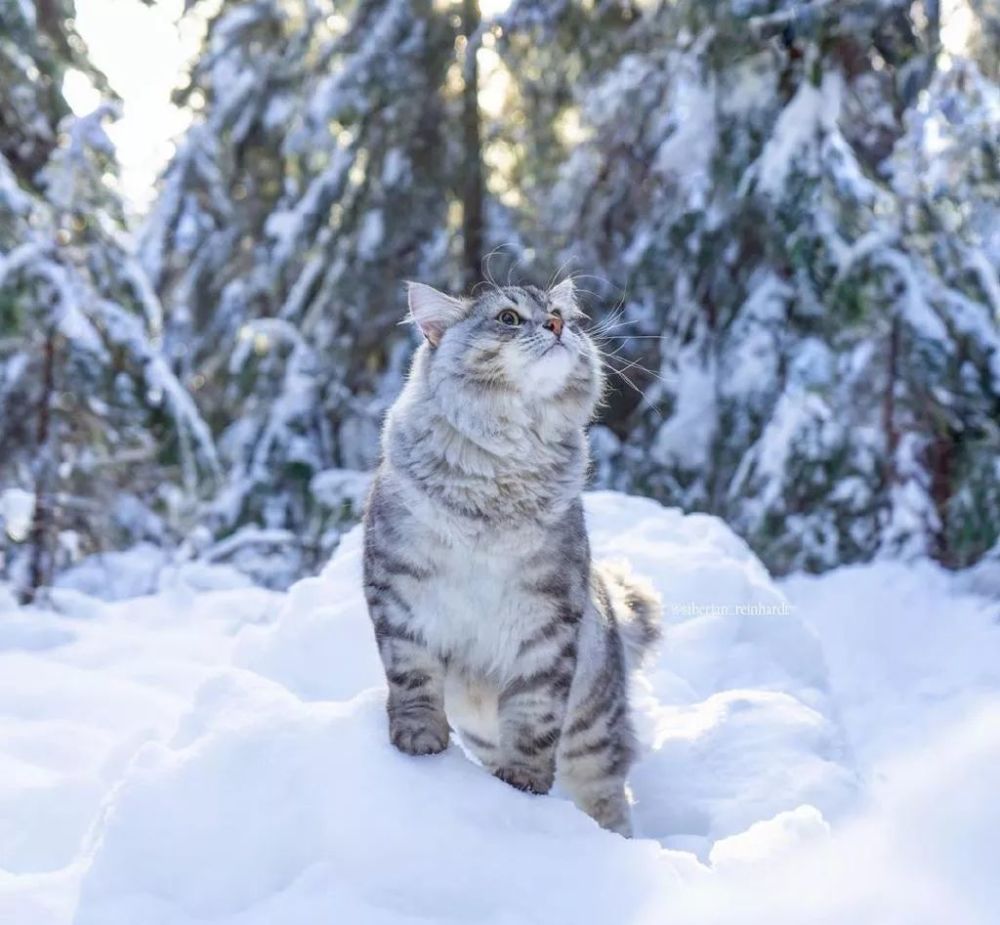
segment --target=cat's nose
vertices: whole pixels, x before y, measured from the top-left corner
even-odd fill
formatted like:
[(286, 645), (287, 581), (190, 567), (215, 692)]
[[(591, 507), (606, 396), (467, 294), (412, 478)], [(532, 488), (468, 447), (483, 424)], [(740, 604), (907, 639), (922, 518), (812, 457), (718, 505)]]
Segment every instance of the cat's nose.
[(563, 327), (563, 319), (559, 316), (554, 314), (549, 316), (543, 326), (554, 333), (557, 338), (561, 338), (561, 334)]

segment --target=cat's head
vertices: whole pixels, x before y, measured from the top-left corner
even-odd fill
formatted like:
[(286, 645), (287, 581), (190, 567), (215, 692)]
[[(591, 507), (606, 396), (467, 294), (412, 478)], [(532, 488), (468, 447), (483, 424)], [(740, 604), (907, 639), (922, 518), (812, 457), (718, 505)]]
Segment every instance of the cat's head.
[(409, 313), (426, 340), (431, 377), (439, 388), (456, 390), (477, 388), (497, 391), (531, 404), (535, 402), (559, 401), (574, 418), (589, 419), (602, 391), (600, 356), (582, 324), (587, 320), (578, 306), (571, 278), (545, 291), (533, 286), (491, 287), (470, 298), (455, 298), (421, 283), (408, 284)]

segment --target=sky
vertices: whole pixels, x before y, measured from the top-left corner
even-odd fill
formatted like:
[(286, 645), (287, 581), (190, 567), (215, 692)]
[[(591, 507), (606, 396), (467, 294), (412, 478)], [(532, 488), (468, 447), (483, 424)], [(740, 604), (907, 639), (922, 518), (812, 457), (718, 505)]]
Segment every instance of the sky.
[[(136, 0), (76, 0), (76, 24), (95, 61), (123, 101), (123, 117), (108, 131), (118, 150), (122, 191), (135, 212), (142, 213), (153, 200), (155, 182), (174, 149), (174, 140), (182, 134), (190, 121), (190, 115), (170, 103), (171, 90), (182, 84), (187, 65), (197, 52), (204, 26), (199, 16), (180, 17), (184, 0), (155, 0), (150, 7)], [(965, 0), (945, 0), (943, 7), (943, 45), (948, 52), (961, 53), (974, 22)], [(66, 78), (65, 91), (71, 106), (78, 113), (90, 112), (99, 102), (98, 94), (83, 75), (74, 71)], [(480, 0), (484, 18), (500, 14), (511, 0)], [(488, 70), (496, 63), (491, 59), (483, 63)], [(483, 99), (484, 108), (489, 108), (490, 99)]]
[[(94, 63), (103, 71), (123, 102), (123, 117), (108, 130), (119, 152), (122, 189), (128, 201), (140, 212), (152, 201), (155, 180), (173, 151), (173, 140), (180, 135), (191, 121), (188, 114), (170, 103), (171, 91), (183, 82), (186, 66), (198, 49), (202, 24), (193, 18), (181, 19), (183, 0), (159, 0), (149, 7), (135, 0), (76, 0), (76, 26), (89, 47)], [(64, 88), (70, 104), (77, 113), (91, 111), (100, 98), (83, 75), (75, 71), (67, 76)]]
[[(76, 0), (76, 26), (88, 47), (93, 61), (123, 100), (123, 117), (108, 130), (118, 150), (123, 195), (137, 213), (142, 213), (153, 202), (155, 181), (174, 150), (174, 142), (190, 124), (190, 114), (170, 104), (171, 91), (183, 83), (187, 67), (199, 49), (204, 23), (198, 16), (181, 17), (184, 0), (156, 0), (148, 6), (136, 0)], [(67, 77), (64, 88), (69, 104), (78, 115), (93, 111), (101, 98), (83, 74), (73, 71)], [(483, 17), (496, 16), (509, 6), (510, 0), (480, 0)]]

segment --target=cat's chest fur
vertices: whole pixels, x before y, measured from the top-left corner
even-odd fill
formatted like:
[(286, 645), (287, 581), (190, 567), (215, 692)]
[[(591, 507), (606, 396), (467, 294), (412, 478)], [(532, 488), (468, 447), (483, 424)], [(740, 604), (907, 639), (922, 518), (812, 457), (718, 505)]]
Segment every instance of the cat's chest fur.
[(432, 533), (417, 530), (415, 537), (428, 564), (433, 566), (431, 575), (415, 585), (409, 602), (413, 625), (431, 647), (458, 669), (500, 678), (507, 675), (515, 662), (521, 642), (534, 632), (545, 617), (524, 582), (523, 550), (534, 545), (535, 538), (522, 532), (495, 535), (488, 543), (446, 543)]

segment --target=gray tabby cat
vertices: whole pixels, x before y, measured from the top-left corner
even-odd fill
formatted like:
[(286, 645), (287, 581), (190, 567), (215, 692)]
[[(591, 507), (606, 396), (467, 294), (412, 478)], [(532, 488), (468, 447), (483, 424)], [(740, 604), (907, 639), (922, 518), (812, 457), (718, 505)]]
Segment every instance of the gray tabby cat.
[(627, 702), (627, 657), (636, 658), (657, 638), (661, 607), (655, 593), (620, 567), (592, 565), (580, 498), (589, 461), (585, 433), (603, 389), (600, 355), (583, 329), (571, 280), (544, 292), (534, 287), (498, 287), (472, 299), (456, 299), (419, 283), (409, 285), (409, 310), (426, 339), (415, 354), (408, 382), (388, 415), (383, 438), (383, 458), (365, 512), (364, 589), (387, 679), (389, 735), (402, 752), (418, 756), (443, 751), (449, 742), (449, 721), (488, 770), (516, 788), (546, 794), (556, 777), (578, 806), (605, 827), (627, 835), (631, 830), (625, 778), (636, 751)]

